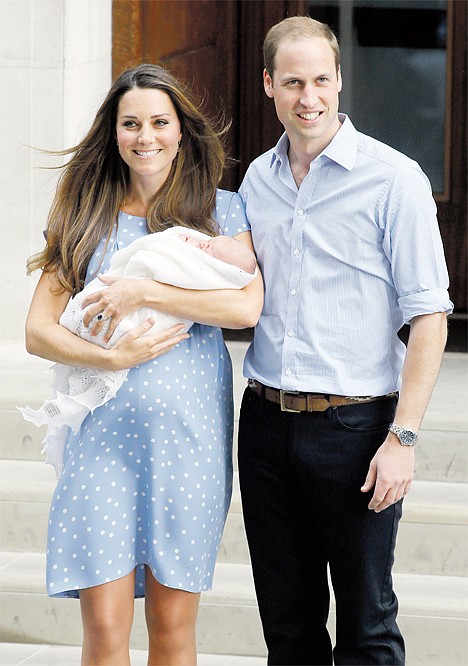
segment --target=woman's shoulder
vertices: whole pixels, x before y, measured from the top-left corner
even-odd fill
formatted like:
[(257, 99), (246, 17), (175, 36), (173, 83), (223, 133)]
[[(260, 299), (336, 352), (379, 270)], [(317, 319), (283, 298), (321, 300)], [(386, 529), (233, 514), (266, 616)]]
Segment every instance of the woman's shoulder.
[(233, 205), (239, 205), (243, 208), (243, 203), (240, 195), (236, 192), (219, 188), (217, 188), (216, 195), (216, 203), (217, 209), (222, 208), (228, 208)]
[(222, 189), (218, 189), (216, 199), (216, 209), (215, 213), (217, 221), (224, 234), (233, 236), (250, 230), (250, 226), (247, 221), (245, 214), (245, 210), (243, 202), (238, 193)]

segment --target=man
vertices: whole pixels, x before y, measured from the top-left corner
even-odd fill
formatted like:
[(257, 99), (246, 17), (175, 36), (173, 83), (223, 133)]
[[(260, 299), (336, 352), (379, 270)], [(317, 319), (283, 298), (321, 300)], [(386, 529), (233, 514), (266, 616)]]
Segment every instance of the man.
[[(356, 131), (348, 117), (338, 113), (338, 96), (342, 86), (337, 39), (327, 26), (304, 16), (285, 19), (270, 30), (264, 42), (264, 86), (286, 131), (274, 148), (252, 162), (240, 189), (252, 228), (253, 241), (266, 286), (263, 311), (245, 361), (244, 374), (250, 379), (242, 403), (239, 438), (239, 466), (244, 515), (261, 617), (269, 653), (268, 664), (404, 664), (404, 643), (396, 622), (397, 606), (391, 576), (397, 528), (402, 510), (402, 498), (410, 491), (417, 433), (436, 379), (446, 339), (446, 315), (453, 309), (447, 293), (448, 279), (430, 186), (418, 165), (407, 157)], [(326, 627), (329, 607), (328, 567), (336, 601), (336, 645), (333, 649)], [(403, 323), (411, 324), (407, 351), (396, 334)]]

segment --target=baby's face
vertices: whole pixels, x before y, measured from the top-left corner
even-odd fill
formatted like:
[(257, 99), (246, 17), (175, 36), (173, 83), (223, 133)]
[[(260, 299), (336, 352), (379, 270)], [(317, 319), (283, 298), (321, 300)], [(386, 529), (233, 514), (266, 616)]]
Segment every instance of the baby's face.
[(219, 236), (202, 241), (194, 239), (189, 233), (179, 236), (184, 241), (196, 247), (202, 251), (216, 259), (235, 266), (249, 273), (254, 274), (256, 262), (254, 254), (240, 241), (228, 236)]
[(223, 261), (226, 261), (227, 256), (231, 259), (234, 254), (239, 248), (240, 242), (228, 236), (218, 236), (205, 241), (196, 240), (188, 234), (181, 236), (186, 243), (193, 245), (207, 254)]

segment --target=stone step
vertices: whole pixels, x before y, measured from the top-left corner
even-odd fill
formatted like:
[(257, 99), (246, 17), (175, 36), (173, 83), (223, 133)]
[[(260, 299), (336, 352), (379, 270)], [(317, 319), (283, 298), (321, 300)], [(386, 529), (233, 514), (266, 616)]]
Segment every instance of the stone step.
[(415, 478), (419, 480), (468, 483), (468, 432), (452, 431), (430, 430), (423, 427), (420, 432), (420, 442), (415, 450)]
[[(411, 573), (468, 576), (468, 484), (415, 481), (411, 492), (405, 500), (404, 514), (400, 526), (396, 555), (395, 571)], [(4, 460), (0, 469), (0, 508), (3, 529), (0, 538), (0, 546), (3, 550), (41, 552), (45, 550), (49, 506), (55, 484), (55, 477), (52, 467), (39, 462)], [(249, 556), (244, 530), (237, 474), (235, 474), (233, 498), (220, 549), (219, 558), (221, 562), (249, 564)]]
[[(81, 666), (81, 648), (76, 646), (67, 646), (18, 643), (1, 643), (0, 648), (0, 665), (5, 666)], [(204, 654), (198, 653), (198, 666), (264, 666), (266, 660), (261, 657), (252, 657), (229, 655)], [(131, 649), (130, 656), (132, 666), (147, 666), (147, 650)]]
[[(394, 574), (395, 587), (400, 603), (399, 623), (406, 639), (408, 655), (407, 666), (427, 666), (434, 664), (455, 666), (467, 664), (468, 656), (466, 638), (468, 627), (468, 582), (467, 578), (406, 574)], [(15, 553), (1, 552), (0, 557), (0, 573), (2, 612), (2, 634), (4, 642), (20, 642), (79, 645), (81, 641), (81, 626), (78, 603), (71, 599), (50, 599), (44, 593), (44, 555), (36, 553)], [(254, 591), (251, 570), (248, 565), (220, 563), (216, 569), (213, 591), (202, 594), (198, 625), (198, 646), (201, 653), (261, 656), (266, 654)], [(144, 623), (142, 599), (136, 602), (137, 611), (132, 636), (132, 648), (145, 649), (147, 640)], [(332, 611), (330, 615), (330, 631), (333, 636), (334, 613), (332, 600)]]

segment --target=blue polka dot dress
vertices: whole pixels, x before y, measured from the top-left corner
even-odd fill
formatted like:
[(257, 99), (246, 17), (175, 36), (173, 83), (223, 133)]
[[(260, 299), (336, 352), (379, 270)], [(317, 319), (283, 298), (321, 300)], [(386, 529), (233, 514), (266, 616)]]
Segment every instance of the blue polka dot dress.
[[(190, 337), (165, 355), (130, 370), (125, 382), (115, 397), (89, 415), (76, 435), (70, 432), (65, 449), (64, 468), (53, 497), (49, 519), (47, 559), (47, 591), (50, 596), (79, 598), (79, 590), (122, 578), (136, 568), (135, 597), (144, 597), (144, 564), (149, 567), (157, 581), (172, 588), (195, 592), (211, 589), (215, 561), (230, 501), (232, 482), (232, 429), (233, 419), (231, 362), (219, 328), (194, 324), (190, 330)], [(108, 269), (112, 253), (148, 233), (145, 219), (121, 213), (104, 260), (104, 239), (98, 246), (88, 268), (88, 278)], [(226, 235), (235, 235), (250, 229), (238, 194), (218, 190), (216, 220)]]

